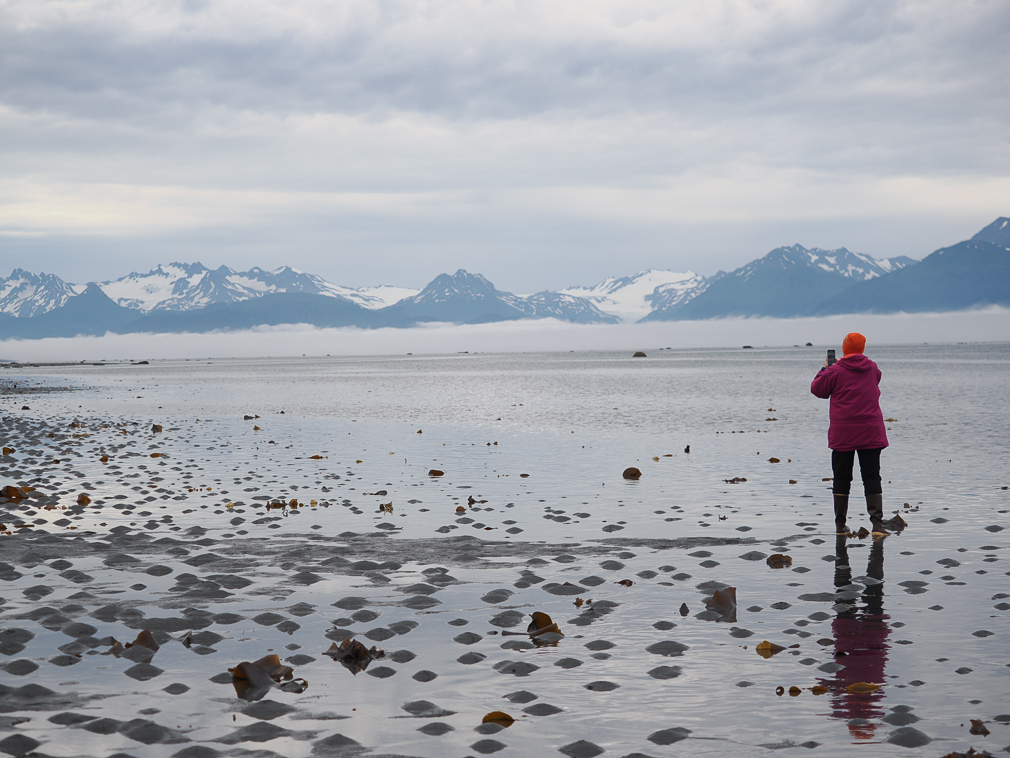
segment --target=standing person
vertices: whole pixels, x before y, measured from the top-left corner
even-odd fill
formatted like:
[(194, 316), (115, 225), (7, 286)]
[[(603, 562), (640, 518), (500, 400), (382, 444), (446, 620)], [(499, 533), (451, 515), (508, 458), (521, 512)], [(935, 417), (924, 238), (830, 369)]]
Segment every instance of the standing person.
[(828, 433), (828, 446), (832, 450), (833, 490), (836, 533), (843, 534), (849, 531), (846, 522), (854, 459), (857, 454), (873, 536), (884, 536), (889, 533), (884, 529), (880, 461), (880, 453), (888, 444), (882, 413), (879, 405), (881, 372), (873, 361), (863, 355), (866, 339), (862, 334), (854, 332), (847, 334), (842, 344), (843, 358), (832, 364), (827, 358), (811, 385), (811, 394), (824, 399), (830, 398), (830, 423)]

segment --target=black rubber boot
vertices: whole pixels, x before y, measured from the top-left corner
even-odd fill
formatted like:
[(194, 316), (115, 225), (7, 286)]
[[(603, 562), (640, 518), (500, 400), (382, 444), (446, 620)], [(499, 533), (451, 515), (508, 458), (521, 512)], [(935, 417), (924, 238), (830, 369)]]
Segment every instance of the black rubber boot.
[(867, 510), (871, 523), (871, 531), (874, 536), (885, 536), (890, 533), (883, 527), (883, 511), (882, 494), (878, 493), (873, 495), (866, 495)]
[(845, 494), (834, 494), (834, 510), (836, 535), (845, 535), (849, 533), (846, 521), (848, 506), (849, 495)]

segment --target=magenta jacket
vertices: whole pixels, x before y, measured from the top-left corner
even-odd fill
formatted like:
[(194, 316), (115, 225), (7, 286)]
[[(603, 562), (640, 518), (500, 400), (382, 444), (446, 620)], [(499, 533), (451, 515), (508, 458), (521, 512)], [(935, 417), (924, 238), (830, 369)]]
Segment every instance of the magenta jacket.
[(819, 398), (830, 398), (830, 423), (828, 433), (828, 448), (838, 451), (885, 448), (888, 444), (882, 413), (879, 405), (881, 372), (873, 361), (861, 354), (854, 354), (845, 357), (829, 367), (821, 369), (811, 384), (811, 392)]

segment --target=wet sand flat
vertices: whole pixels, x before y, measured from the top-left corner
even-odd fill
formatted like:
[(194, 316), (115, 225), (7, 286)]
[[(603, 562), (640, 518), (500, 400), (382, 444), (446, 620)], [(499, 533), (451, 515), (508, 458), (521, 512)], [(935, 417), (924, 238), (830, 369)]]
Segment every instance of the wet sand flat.
[[(994, 753), (1010, 745), (1007, 534), (1010, 508), (1000, 446), (930, 416), (905, 440), (898, 420), (884, 468), (888, 515), (900, 514), (908, 527), (884, 540), (835, 538), (832, 529), (821, 411), (764, 398), (748, 424), (711, 417), (691, 428), (600, 431), (489, 418), (531, 398), (519, 392), (470, 425), (429, 416), (408, 419), (304, 415), (265, 401), (243, 413), (185, 412), (201, 374), (183, 384), (190, 399), (156, 386), (167, 374), (158, 366), (85, 379), (71, 373), (6, 376), (0, 398), (4, 447), (0, 486), (15, 487), (0, 502), (0, 750), (10, 755), (258, 756), (395, 755), (737, 755), (792, 754), (943, 755), (973, 748)], [(547, 614), (559, 633), (528, 634), (534, 613)], [(347, 640), (363, 643), (357, 658), (334, 652)], [(376, 403), (391, 405), (398, 386), (392, 381)], [(941, 447), (950, 453), (944, 464), (921, 453)], [(628, 465), (642, 469), (640, 481), (621, 477)]]

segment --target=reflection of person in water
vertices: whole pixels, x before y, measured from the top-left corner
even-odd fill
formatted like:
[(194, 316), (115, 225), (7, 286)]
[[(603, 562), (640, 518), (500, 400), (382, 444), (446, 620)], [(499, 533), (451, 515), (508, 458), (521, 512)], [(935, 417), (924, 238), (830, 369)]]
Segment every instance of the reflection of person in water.
[[(835, 673), (833, 679), (821, 681), (831, 692), (832, 716), (849, 721), (856, 719), (872, 720), (881, 717), (880, 701), (885, 697), (882, 690), (867, 692), (849, 692), (849, 686), (859, 683), (883, 684), (890, 629), (883, 607), (884, 584), (883, 559), (884, 542), (876, 539), (871, 545), (867, 571), (868, 580), (860, 595), (856, 595), (859, 585), (852, 583), (852, 575), (845, 538), (839, 535), (836, 542), (835, 587), (844, 596), (838, 601), (849, 608), (840, 611), (831, 625), (835, 642), (835, 661), (840, 667)], [(863, 724), (858, 722), (848, 726), (853, 738), (861, 740), (872, 739), (876, 723)], [(865, 603), (862, 609), (856, 604), (861, 600)], [(854, 597), (846, 597), (846, 592), (853, 592)]]

